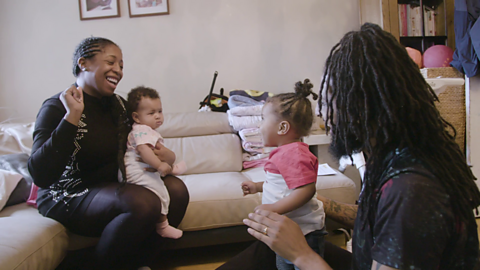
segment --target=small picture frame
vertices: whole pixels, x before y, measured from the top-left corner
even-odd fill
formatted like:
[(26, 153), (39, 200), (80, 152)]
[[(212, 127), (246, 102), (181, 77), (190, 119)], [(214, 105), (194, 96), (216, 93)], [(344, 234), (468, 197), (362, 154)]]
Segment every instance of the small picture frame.
[(119, 0), (79, 0), (80, 20), (84, 20), (101, 19), (107, 18), (120, 17), (120, 13)]
[(165, 15), (169, 14), (169, 0), (128, 0), (129, 12), (129, 16), (132, 17), (155, 16), (156, 15)]

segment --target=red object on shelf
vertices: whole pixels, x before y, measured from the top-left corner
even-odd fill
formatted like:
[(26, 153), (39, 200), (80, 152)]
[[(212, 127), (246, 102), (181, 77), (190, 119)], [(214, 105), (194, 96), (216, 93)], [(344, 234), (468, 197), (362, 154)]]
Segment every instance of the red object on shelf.
[(421, 52), (413, 48), (407, 47), (406, 48), (407, 52), (412, 59), (418, 66), (420, 68), (422, 68), (423, 67), (422, 56)]
[(428, 68), (445, 67), (449, 67), (450, 62), (453, 60), (453, 53), (454, 53), (452, 49), (444, 45), (434, 45), (426, 50), (424, 53), (423, 58), (423, 63), (424, 67)]

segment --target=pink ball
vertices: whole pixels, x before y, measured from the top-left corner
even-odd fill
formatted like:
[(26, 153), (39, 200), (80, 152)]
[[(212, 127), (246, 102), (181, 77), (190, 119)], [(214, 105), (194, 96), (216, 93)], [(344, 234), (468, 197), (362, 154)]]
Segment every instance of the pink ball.
[(421, 52), (413, 48), (407, 47), (406, 46), (406, 50), (409, 55), (418, 66), (420, 68), (424, 67), (423, 66), (422, 60), (422, 56)]
[(424, 53), (423, 57), (423, 61), (424, 67), (430, 68), (441, 67), (449, 67), (450, 62), (453, 60), (453, 50), (450, 48), (444, 45), (434, 45), (426, 50)]

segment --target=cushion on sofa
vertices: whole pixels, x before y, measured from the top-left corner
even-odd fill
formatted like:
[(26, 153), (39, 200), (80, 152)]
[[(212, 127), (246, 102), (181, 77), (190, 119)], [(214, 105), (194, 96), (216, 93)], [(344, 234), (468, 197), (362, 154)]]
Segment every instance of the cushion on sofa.
[(20, 203), (25, 202), (29, 196), (33, 180), (28, 172), (27, 163), (29, 156), (23, 152), (18, 154), (9, 154), (0, 156), (0, 169), (17, 173), (23, 176), (23, 177), (17, 185), (7, 201), (6, 206), (8, 206)]
[(164, 145), (174, 152), (177, 158), (177, 162), (184, 160), (187, 166), (187, 171), (183, 174), (196, 174), (222, 172), (240, 172), (242, 169), (242, 150), (239, 137), (235, 134), (230, 133), (228, 134), (223, 134), (202, 136), (198, 136), (178, 138), (165, 138)]
[(13, 172), (2, 170), (0, 170), (0, 212), (6, 204), (10, 197), (10, 196), (19, 182), (22, 178), (22, 175)]
[(34, 123), (23, 124), (22, 123), (0, 124), (0, 155), (3, 155), (17, 153), (25, 153), (30, 154), (33, 142), (33, 137)]
[(257, 205), (261, 204), (261, 192), (253, 195), (244, 196), (241, 187), (242, 182), (248, 180), (241, 172), (222, 172), (220, 173), (213, 173), (186, 175), (179, 176), (185, 183), (189, 191), (190, 199), (186, 213), (179, 227), (181, 229), (185, 231), (194, 231), (233, 226), (238, 225), (243, 225), (242, 220), (247, 217), (248, 213), (252, 212)]
[(38, 214), (37, 210), (23, 203), (8, 207), (0, 212), (0, 238), (0, 261), (2, 262), (1, 269), (9, 270), (14, 269), (38, 269), (40, 270), (55, 269), (64, 257), (66, 253), (68, 242), (68, 237), (65, 228), (59, 223), (49, 218), (46, 218)]
[[(354, 204), (358, 197), (356, 194), (356, 186), (354, 182), (348, 177), (341, 173), (337, 170), (334, 170), (338, 173), (331, 175), (321, 176), (317, 176), (316, 190), (318, 195), (326, 196), (331, 199), (336, 201), (345, 203)], [(264, 181), (265, 178), (263, 168), (255, 168), (253, 169), (244, 170), (242, 173), (244, 175), (250, 180), (256, 182)]]
[[(192, 231), (201, 230), (239, 225), (243, 225), (243, 220), (250, 213), (262, 202), (262, 193), (257, 193), (252, 195), (244, 196), (241, 187), (241, 183), (248, 180), (259, 182), (265, 181), (265, 174), (263, 168), (253, 168), (239, 172), (209, 173), (198, 175), (198, 174), (178, 176), (185, 182), (190, 194), (190, 201), (184, 218), (179, 228), (186, 231)], [(317, 194), (326, 196), (337, 201), (353, 204), (357, 198), (355, 194), (356, 189), (355, 185), (351, 179), (340, 173), (334, 175), (322, 176), (317, 176)]]
[(187, 113), (164, 113), (164, 122), (162, 126), (157, 129), (164, 138), (195, 136), (211, 135), (227, 133), (231, 133), (235, 131), (229, 125), (227, 114), (222, 112), (191, 112)]

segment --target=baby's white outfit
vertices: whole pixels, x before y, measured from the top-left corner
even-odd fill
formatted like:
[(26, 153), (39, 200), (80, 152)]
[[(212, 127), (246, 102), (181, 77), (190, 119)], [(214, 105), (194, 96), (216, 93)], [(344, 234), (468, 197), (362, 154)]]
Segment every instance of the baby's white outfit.
[(129, 183), (143, 186), (156, 194), (161, 199), (161, 214), (166, 215), (168, 214), (168, 209), (170, 201), (170, 198), (166, 187), (158, 172), (149, 172), (144, 170), (149, 165), (135, 160), (140, 157), (135, 148), (139, 145), (146, 144), (153, 148), (157, 142), (163, 144), (163, 138), (159, 133), (148, 126), (134, 123), (131, 131), (128, 136), (127, 149), (125, 156), (126, 176), (128, 184)]

